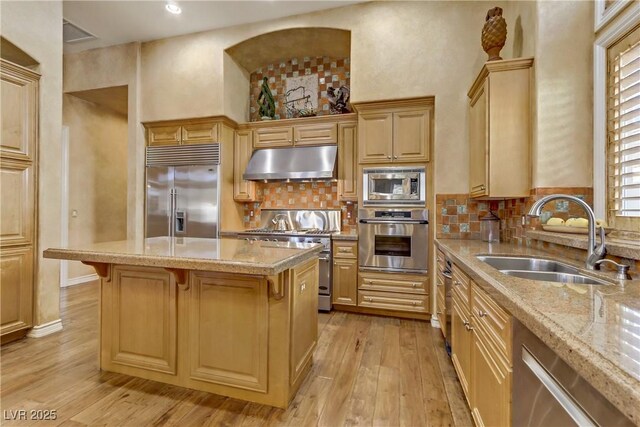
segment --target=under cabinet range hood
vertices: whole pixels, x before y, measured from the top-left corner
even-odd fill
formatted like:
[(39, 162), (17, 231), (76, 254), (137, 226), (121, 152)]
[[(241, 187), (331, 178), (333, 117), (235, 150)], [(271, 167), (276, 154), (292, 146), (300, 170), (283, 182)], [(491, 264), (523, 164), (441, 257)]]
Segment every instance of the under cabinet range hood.
[(337, 146), (333, 145), (324, 146), (258, 149), (254, 151), (248, 163), (242, 179), (256, 181), (311, 180), (327, 180), (336, 178), (336, 166)]

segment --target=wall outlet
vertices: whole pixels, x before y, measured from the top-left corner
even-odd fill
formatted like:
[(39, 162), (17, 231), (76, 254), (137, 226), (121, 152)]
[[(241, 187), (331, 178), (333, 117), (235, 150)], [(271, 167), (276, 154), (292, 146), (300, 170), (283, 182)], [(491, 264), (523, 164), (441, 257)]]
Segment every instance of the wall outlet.
[(254, 211), (252, 210), (250, 210), (250, 217), (254, 217)]

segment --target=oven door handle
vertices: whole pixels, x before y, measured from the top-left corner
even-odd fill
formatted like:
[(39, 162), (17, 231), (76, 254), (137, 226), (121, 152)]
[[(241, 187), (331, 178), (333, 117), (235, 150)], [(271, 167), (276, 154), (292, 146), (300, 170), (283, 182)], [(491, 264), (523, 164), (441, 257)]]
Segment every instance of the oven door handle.
[(359, 222), (363, 224), (379, 224), (390, 225), (413, 224), (428, 224), (428, 220), (399, 220), (395, 219), (391, 220), (376, 220), (360, 219)]

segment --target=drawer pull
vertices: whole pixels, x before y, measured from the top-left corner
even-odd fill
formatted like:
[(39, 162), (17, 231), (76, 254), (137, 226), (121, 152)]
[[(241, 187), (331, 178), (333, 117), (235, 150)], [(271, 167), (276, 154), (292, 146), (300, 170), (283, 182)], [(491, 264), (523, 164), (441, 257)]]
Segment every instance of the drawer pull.
[(468, 331), (472, 331), (474, 329), (470, 324), (470, 322), (466, 321), (463, 322), (463, 323), (466, 330)]
[(477, 313), (478, 317), (482, 317), (480, 318), (487, 316), (487, 313), (481, 310), (478, 310)]
[(412, 287), (414, 288), (418, 287), (418, 284), (416, 283), (412, 283)]
[(462, 283), (457, 280), (454, 280), (453, 282), (454, 286), (458, 286), (462, 284)]

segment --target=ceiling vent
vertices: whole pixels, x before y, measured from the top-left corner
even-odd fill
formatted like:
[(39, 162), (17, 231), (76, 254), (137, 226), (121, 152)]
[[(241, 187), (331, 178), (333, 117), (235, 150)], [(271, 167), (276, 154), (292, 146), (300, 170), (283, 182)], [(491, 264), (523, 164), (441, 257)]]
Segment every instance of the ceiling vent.
[(63, 41), (66, 43), (76, 43), (96, 39), (96, 36), (84, 30), (70, 22), (66, 20), (63, 20)]

